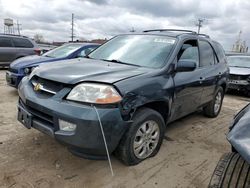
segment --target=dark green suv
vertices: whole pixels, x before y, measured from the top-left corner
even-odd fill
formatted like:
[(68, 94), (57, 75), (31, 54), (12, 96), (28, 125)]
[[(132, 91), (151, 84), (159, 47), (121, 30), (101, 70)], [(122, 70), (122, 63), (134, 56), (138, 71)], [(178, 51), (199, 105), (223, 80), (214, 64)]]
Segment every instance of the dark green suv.
[(63, 62), (40, 66), (33, 71), (29, 77), (23, 78), (18, 90), (19, 94), (18, 119), (28, 128), (35, 128), (63, 143), (75, 154), (85, 157), (98, 159), (106, 157), (106, 153), (103, 136), (103, 131), (106, 139), (108, 151), (117, 155), (126, 165), (134, 165), (149, 157), (156, 155), (161, 146), (167, 124), (202, 108), (206, 116), (215, 117), (219, 114), (222, 104), (225, 91), (227, 87), (227, 82), (229, 71), (224, 52), (221, 46), (207, 36), (200, 35), (191, 31), (167, 30), (151, 30), (140, 33), (134, 33), (119, 35), (113, 38), (89, 54), (86, 58), (69, 60)]

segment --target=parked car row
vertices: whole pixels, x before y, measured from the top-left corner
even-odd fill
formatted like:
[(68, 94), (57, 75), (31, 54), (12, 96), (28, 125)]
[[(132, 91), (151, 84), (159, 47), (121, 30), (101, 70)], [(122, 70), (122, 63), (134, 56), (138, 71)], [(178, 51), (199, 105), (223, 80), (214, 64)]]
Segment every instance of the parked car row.
[(21, 58), (17, 59), (10, 64), (9, 69), (6, 73), (6, 80), (8, 84), (9, 85), (13, 87), (17, 88), (20, 82), (23, 77), (30, 74), (34, 68), (42, 64), (49, 63), (57, 61), (70, 59), (84, 57), (97, 47), (99, 46), (99, 44), (91, 43), (68, 43), (66, 44), (61, 46), (45, 53), (40, 56), (36, 55), (28, 56)]

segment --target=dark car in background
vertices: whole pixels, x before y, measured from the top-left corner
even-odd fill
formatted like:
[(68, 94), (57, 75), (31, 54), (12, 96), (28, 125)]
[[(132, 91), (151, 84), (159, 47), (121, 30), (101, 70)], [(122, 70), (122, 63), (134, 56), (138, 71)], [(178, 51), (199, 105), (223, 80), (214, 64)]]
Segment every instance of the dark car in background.
[(10, 64), (9, 69), (6, 73), (6, 80), (8, 85), (17, 88), (19, 83), (23, 77), (29, 74), (30, 74), (33, 69), (41, 64), (54, 62), (57, 61), (75, 58), (79, 57), (83, 57), (90, 53), (93, 50), (99, 46), (99, 44), (91, 43), (68, 43), (47, 52), (41, 55), (42, 56), (35, 55), (21, 58), (16, 60)]
[(250, 187), (250, 106), (249, 104), (243, 108), (234, 118), (229, 129), (230, 129), (227, 138), (232, 147), (232, 152), (224, 154), (219, 161), (215, 169), (210, 181), (209, 188), (224, 188), (231, 187), (246, 188)]
[(14, 35), (0, 34), (0, 66), (9, 66), (10, 63), (15, 60), (29, 55), (35, 55), (35, 54), (39, 55), (41, 53), (40, 52), (39, 48), (35, 42), (29, 38), (24, 36)]
[(250, 96), (250, 56), (244, 56), (240, 55), (242, 56), (229, 56), (227, 57), (228, 63), (230, 70), (229, 85), (229, 89), (242, 91), (243, 92), (248, 96)]
[(220, 112), (223, 101), (224, 94), (227, 88), (227, 81), (229, 72), (224, 51), (220, 44), (205, 35), (200, 35), (193, 31), (179, 30), (149, 30), (142, 33), (133, 33), (116, 36), (92, 52), (85, 58), (47, 64), (40, 66), (31, 73), (29, 77), (24, 77), (19, 86), (18, 120), (27, 128), (34, 128), (54, 138), (67, 146), (72, 153), (88, 158), (97, 159), (106, 158), (105, 142), (110, 153), (114, 153), (127, 165), (135, 165), (148, 158), (156, 155), (161, 146), (167, 124), (175, 120), (185, 116), (199, 109), (203, 109), (205, 115), (212, 118), (217, 117)]

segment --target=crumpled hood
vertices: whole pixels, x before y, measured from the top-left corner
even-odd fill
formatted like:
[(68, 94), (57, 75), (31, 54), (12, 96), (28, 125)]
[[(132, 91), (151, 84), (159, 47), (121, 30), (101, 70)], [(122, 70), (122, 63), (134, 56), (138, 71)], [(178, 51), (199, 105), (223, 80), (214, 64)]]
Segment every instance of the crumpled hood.
[(45, 56), (31, 55), (32, 56), (28, 56), (17, 59), (11, 63), (10, 67), (13, 68), (22, 68), (31, 66), (37, 64), (45, 62), (55, 61), (59, 59), (56, 58), (46, 57)]
[(232, 128), (232, 130), (228, 133), (227, 138), (230, 143), (239, 153), (250, 165), (250, 105), (247, 105), (246, 107), (235, 116), (234, 123), (235, 123)]
[(230, 74), (239, 75), (250, 75), (250, 68), (240, 67), (229, 67), (230, 69)]
[(61, 61), (48, 64), (44, 64), (37, 69), (32, 72), (31, 76), (36, 75), (42, 78), (59, 82), (69, 84), (75, 84), (84, 81), (112, 83), (125, 79), (146, 73), (151, 69), (116, 63), (108, 62), (103, 61), (84, 58), (77, 58), (79, 59), (74, 59)]

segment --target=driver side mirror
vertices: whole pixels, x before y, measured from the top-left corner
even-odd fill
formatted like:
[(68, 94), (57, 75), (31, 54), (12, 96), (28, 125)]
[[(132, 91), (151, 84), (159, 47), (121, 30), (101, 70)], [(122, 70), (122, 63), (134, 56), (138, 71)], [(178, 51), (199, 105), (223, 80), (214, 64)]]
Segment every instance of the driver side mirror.
[(192, 71), (196, 69), (196, 62), (191, 60), (183, 59), (184, 60), (179, 60), (177, 64), (176, 71), (179, 72), (188, 72)]

